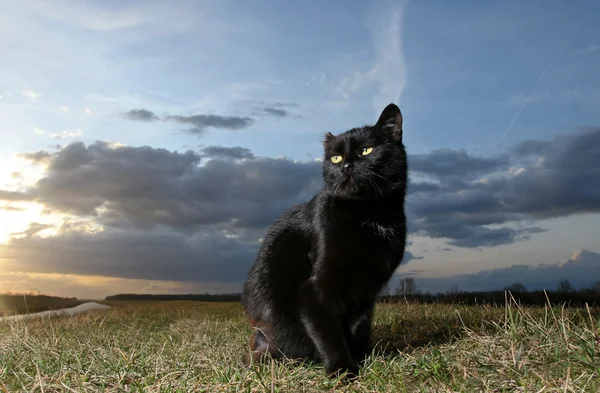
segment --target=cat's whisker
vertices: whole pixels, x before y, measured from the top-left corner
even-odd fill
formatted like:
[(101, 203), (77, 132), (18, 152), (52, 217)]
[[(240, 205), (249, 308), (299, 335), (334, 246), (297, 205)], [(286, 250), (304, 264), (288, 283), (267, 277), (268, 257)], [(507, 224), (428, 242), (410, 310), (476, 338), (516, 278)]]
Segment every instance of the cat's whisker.
[(371, 172), (371, 175), (375, 176), (379, 178), (383, 181), (385, 186), (391, 186), (392, 184), (388, 179), (381, 175), (375, 172)]
[(385, 196), (382, 188), (373, 177), (377, 177), (381, 178), (384, 182), (384, 186), (389, 186), (389, 184), (385, 178), (384, 178), (380, 175), (374, 172), (370, 172), (369, 175), (365, 176), (365, 177), (370, 183), (380, 194), (383, 200)]
[(340, 183), (338, 182), (335, 187), (333, 193), (333, 197), (331, 198), (330, 207), (330, 216), (332, 216), (332, 211), (335, 206), (335, 202), (338, 189), (339, 191)]
[(370, 176), (366, 176), (365, 178), (380, 194), (383, 200), (384, 197), (384, 195), (383, 191)]

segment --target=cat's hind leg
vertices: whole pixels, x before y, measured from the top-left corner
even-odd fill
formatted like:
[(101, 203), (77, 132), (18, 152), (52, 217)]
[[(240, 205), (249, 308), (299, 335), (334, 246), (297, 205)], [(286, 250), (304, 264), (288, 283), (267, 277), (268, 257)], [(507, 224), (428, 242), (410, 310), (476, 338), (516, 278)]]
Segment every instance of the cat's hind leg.
[(249, 346), (248, 351), (244, 352), (242, 359), (244, 365), (248, 366), (254, 363), (259, 363), (264, 362), (267, 354), (269, 350), (269, 340), (261, 330), (257, 329), (251, 333), (249, 342)]
[(254, 331), (251, 334), (249, 344), (249, 350), (243, 354), (243, 361), (245, 365), (249, 365), (254, 362), (264, 362), (271, 358), (275, 359), (304, 360), (318, 360), (317, 354), (312, 341), (306, 333), (303, 326), (299, 321), (288, 320), (270, 327), (264, 324), (253, 324)]

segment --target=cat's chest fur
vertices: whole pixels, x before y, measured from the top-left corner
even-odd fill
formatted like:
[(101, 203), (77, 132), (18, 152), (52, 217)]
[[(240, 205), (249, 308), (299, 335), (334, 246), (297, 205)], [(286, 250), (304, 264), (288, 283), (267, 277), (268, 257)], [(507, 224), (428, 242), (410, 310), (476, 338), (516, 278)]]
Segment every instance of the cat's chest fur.
[(405, 230), (402, 226), (403, 211), (393, 201), (388, 204), (356, 201), (333, 201), (325, 199), (322, 204), (323, 208), (317, 222), (314, 242), (315, 246), (312, 255), (315, 280), (324, 291), (332, 295), (340, 295), (360, 298), (362, 294), (372, 296), (389, 277), (398, 265), (402, 257), (405, 243)]
[(365, 220), (361, 225), (361, 227), (367, 227), (373, 237), (374, 236), (387, 240), (392, 241), (394, 237), (398, 235), (399, 229), (397, 225), (388, 223), (382, 223), (375, 221)]

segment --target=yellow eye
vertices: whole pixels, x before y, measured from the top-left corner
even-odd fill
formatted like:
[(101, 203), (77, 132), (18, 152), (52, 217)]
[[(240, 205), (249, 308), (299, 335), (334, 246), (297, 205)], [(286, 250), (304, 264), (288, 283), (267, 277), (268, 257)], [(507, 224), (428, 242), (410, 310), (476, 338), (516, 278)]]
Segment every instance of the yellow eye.
[(338, 163), (342, 161), (342, 156), (338, 155), (334, 155), (336, 156), (332, 156), (331, 159), (332, 162), (337, 164)]
[(363, 148), (362, 155), (366, 155), (370, 154), (373, 150), (373, 148), (371, 147), (366, 147), (368, 148)]

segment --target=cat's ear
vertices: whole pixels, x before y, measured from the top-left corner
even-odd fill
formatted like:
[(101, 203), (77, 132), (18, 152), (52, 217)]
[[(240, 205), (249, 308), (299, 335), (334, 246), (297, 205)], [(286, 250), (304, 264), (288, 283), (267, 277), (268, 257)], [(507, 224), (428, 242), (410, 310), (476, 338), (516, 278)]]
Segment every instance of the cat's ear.
[(323, 147), (326, 148), (331, 145), (331, 143), (337, 138), (330, 132), (328, 132), (325, 136), (323, 142)]
[(392, 134), (393, 138), (398, 141), (402, 141), (402, 128), (403, 118), (400, 110), (397, 105), (391, 103), (384, 108), (376, 124), (376, 128), (380, 129), (384, 132)]

